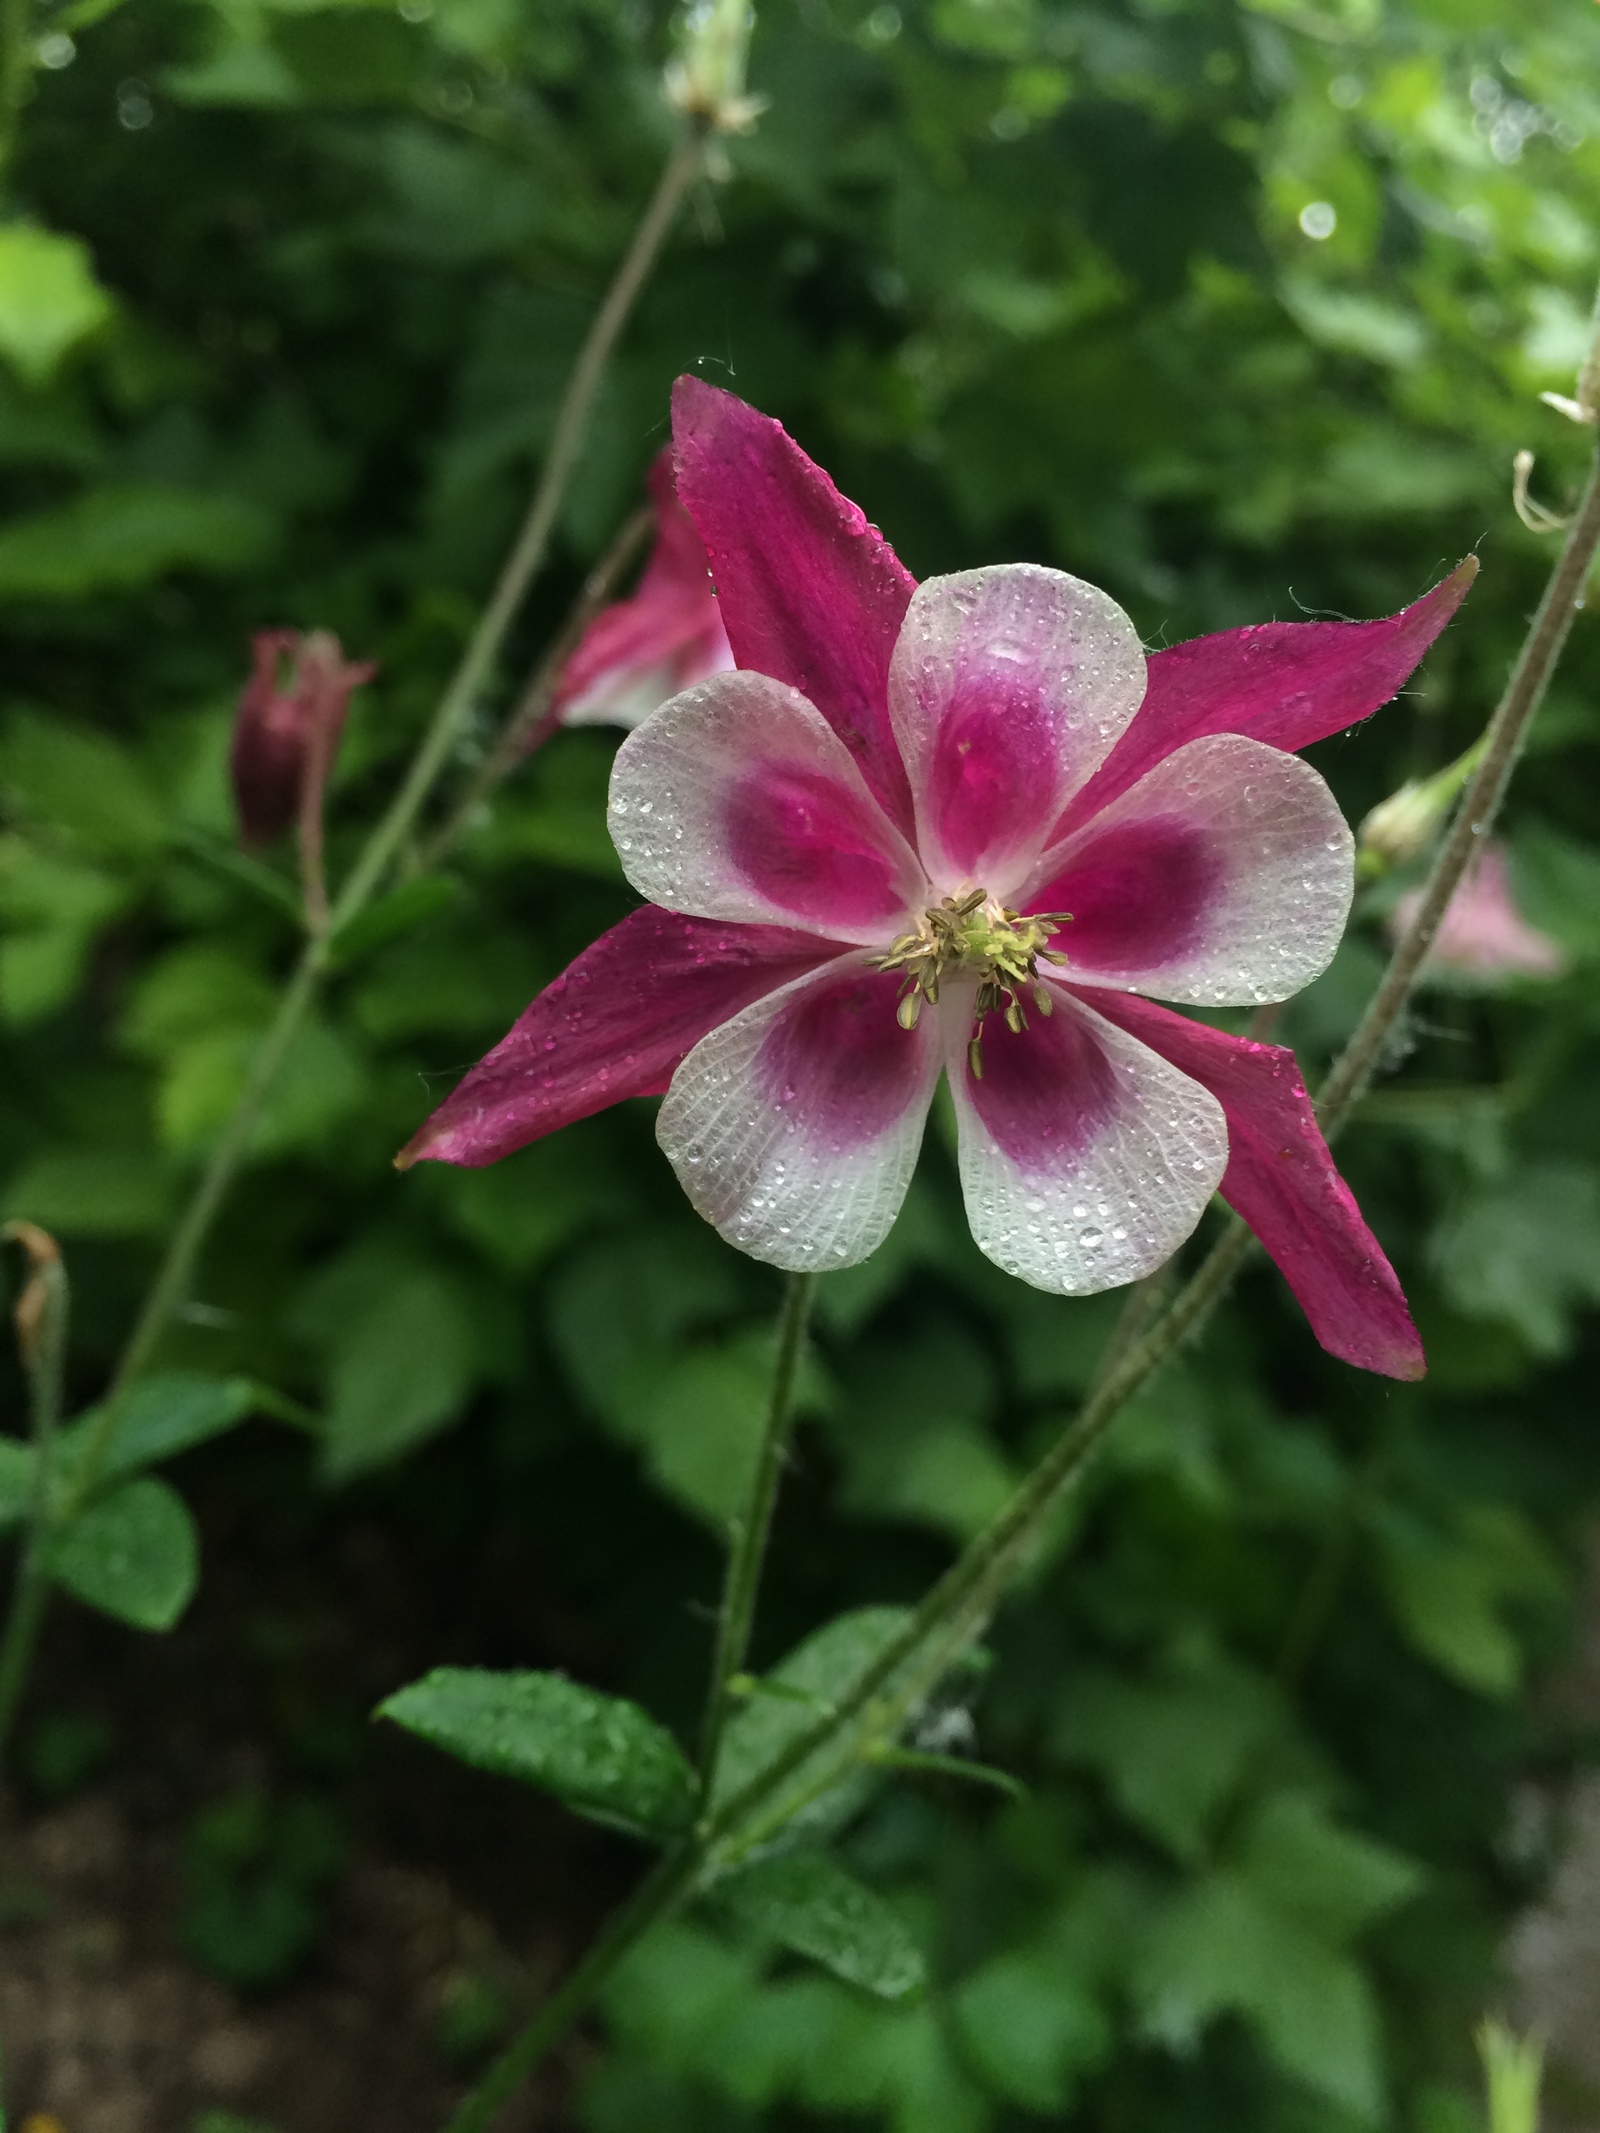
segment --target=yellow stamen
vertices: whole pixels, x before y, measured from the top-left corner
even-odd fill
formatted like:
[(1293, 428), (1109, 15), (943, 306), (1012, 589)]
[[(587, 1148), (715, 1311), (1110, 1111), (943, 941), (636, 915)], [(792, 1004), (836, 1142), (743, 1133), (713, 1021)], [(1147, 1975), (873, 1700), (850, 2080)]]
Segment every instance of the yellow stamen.
[(981, 1040), (985, 1016), (998, 1011), (1014, 1034), (1028, 1027), (1021, 994), (1028, 992), (1039, 1014), (1050, 1015), (1054, 1003), (1039, 978), (1039, 960), (1065, 966), (1068, 956), (1045, 945), (1072, 914), (1052, 913), (1024, 916), (998, 903), (979, 887), (927, 908), (915, 929), (896, 939), (872, 967), (906, 974), (896, 1017), (906, 1031), (916, 1028), (923, 1003), (937, 1005), (941, 979), (952, 972), (979, 978), (968, 1058), (973, 1078), (982, 1077)]

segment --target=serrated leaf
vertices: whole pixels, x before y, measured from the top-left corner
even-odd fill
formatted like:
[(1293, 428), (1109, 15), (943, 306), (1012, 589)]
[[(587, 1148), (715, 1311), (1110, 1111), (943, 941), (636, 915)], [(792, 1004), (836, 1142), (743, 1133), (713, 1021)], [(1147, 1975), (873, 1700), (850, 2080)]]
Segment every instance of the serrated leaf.
[(819, 1852), (801, 1852), (765, 1859), (716, 1885), (716, 1899), (746, 1926), (882, 1999), (899, 2000), (926, 1981), (923, 1957), (904, 1922), (886, 1902), (837, 1863)]
[(170, 1629), (186, 1607), (198, 1580), (199, 1549), (193, 1518), (177, 1492), (164, 1482), (148, 1476), (132, 1481), (89, 1507), (58, 1540), (50, 1567), (57, 1582), (87, 1604), (139, 1628), (156, 1631)]
[(1414, 1862), (1369, 1838), (1329, 1822), (1315, 1802), (1301, 1795), (1281, 1794), (1265, 1803), (1246, 1834), (1237, 1858), (1237, 1870), (1257, 1893), (1335, 1945), (1342, 1945), (1374, 1919), (1399, 1904), (1416, 1891), (1422, 1872)]
[(693, 1771), (671, 1735), (638, 1706), (547, 1673), (441, 1668), (383, 1701), (377, 1713), (478, 1769), (519, 1780), (553, 1794), (578, 1813), (634, 1833), (663, 1837), (685, 1827), (695, 1809), (696, 1783)]
[(1245, 2016), (1282, 2069), (1364, 2121), (1378, 2118), (1383, 2100), (1377, 2019), (1369, 1989), (1357, 1967), (1297, 1921), (1263, 1900), (1242, 1880), (1225, 1872), (1199, 1883), (1182, 1896), (1149, 1940), (1134, 1983), (1147, 2031), (1179, 2051), (1190, 2050), (1213, 2019), (1227, 2011)]

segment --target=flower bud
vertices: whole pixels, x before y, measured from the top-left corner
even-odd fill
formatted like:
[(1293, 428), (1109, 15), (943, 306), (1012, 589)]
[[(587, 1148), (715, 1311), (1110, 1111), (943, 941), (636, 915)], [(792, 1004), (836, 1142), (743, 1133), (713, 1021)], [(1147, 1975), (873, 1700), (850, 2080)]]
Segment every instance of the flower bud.
[(259, 632), (252, 638), (253, 672), (240, 695), (231, 750), (231, 771), (242, 844), (253, 848), (271, 842), (295, 821), (305, 803), (318, 807), (339, 744), (351, 694), (377, 670), (372, 663), (346, 664), (338, 639), (330, 633), (277, 630)]
[(766, 102), (745, 93), (745, 72), (755, 16), (750, 0), (691, 0), (684, 14), (678, 55), (667, 65), (663, 89), (669, 104), (711, 132), (749, 131)]
[(1481, 758), (1483, 743), (1481, 739), (1455, 761), (1427, 779), (1410, 780), (1368, 814), (1359, 828), (1357, 862), (1361, 878), (1372, 880), (1420, 855), (1434, 838)]

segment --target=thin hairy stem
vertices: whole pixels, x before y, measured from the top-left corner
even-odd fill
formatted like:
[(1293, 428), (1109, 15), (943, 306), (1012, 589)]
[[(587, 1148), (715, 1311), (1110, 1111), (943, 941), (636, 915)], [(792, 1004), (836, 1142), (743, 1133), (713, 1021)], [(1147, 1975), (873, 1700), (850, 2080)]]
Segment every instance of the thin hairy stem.
[(737, 1699), (734, 1685), (747, 1658), (763, 1564), (793, 1421), (796, 1390), (815, 1289), (815, 1274), (790, 1273), (780, 1317), (764, 1428), (747, 1500), (730, 1528), (728, 1559), (711, 1678), (701, 1736), (699, 1765), (704, 1793), (709, 1796), (724, 1729)]
[(174, 1236), (124, 1352), (75, 1477), (80, 1498), (92, 1487), (115, 1427), (119, 1397), (143, 1373), (170, 1320), (185, 1301), (200, 1250), (257, 1125), (270, 1090), (314, 1000), (325, 958), (320, 942), (306, 947), (268, 1030), (254, 1056), (244, 1088), (208, 1160)]
[(667, 162), (627, 252), (580, 351), (557, 416), (550, 448), (524, 524), (399, 792), (372, 835), (335, 904), (333, 923), (340, 926), (362, 907), (389, 868), (427, 800), (497, 658), (514, 617), (545, 558), (555, 522), (583, 442), (594, 397), (616, 341), (671, 228), (686, 193), (703, 166), (704, 132), (692, 126), (682, 137)]
[(592, 2004), (628, 1952), (648, 1930), (678, 1906), (690, 1892), (701, 1862), (699, 1852), (687, 1850), (664, 1857), (620, 1910), (566, 1981), (476, 2084), (448, 2122), (446, 2133), (483, 2133), (499, 2109)]
[(12, 1604), (0, 1650), (0, 1768), (3, 1763), (43, 1619), (49, 1588), (49, 1552), (55, 1528), (55, 1441), (61, 1414), (70, 1302), (66, 1271), (55, 1241), (31, 1223), (13, 1222), (6, 1225), (3, 1236), (21, 1245), (31, 1260), (30, 1278), (15, 1311), (16, 1326), (29, 1386), (30, 1421), (35, 1454), (33, 1484), (26, 1532), (18, 1558)]
[(1425, 883), (1418, 909), (1404, 933), (1358, 1027), (1317, 1094), (1317, 1112), (1325, 1134), (1330, 1140), (1346, 1120), (1378, 1067), (1428, 955), (1447, 906), (1499, 811), (1529, 726), (1540, 707), (1574, 619), (1600, 543), (1600, 453), (1593, 457), (1583, 496), (1505, 690), (1483, 738), (1483, 753)]
[(559, 679), (587, 627), (610, 598), (618, 582), (645, 543), (655, 519), (649, 506), (642, 506), (625, 523), (585, 580), (568, 618), (539, 663), (500, 734), (473, 775), (447, 819), (424, 846), (419, 858), (420, 872), (437, 865), (466, 832), (489, 797), (513, 770), (548, 739), (560, 720), (553, 704)]

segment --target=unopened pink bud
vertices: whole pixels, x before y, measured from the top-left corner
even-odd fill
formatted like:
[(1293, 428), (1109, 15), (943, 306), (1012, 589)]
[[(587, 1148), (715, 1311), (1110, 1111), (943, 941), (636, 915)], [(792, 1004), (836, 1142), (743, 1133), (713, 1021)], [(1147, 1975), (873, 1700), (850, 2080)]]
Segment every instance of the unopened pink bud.
[(298, 818), (310, 784), (313, 802), (318, 802), (337, 751), (352, 691), (376, 672), (374, 663), (346, 663), (339, 640), (330, 633), (277, 630), (259, 632), (252, 638), (253, 671), (240, 696), (231, 749), (231, 770), (242, 843), (253, 848), (271, 842)]

